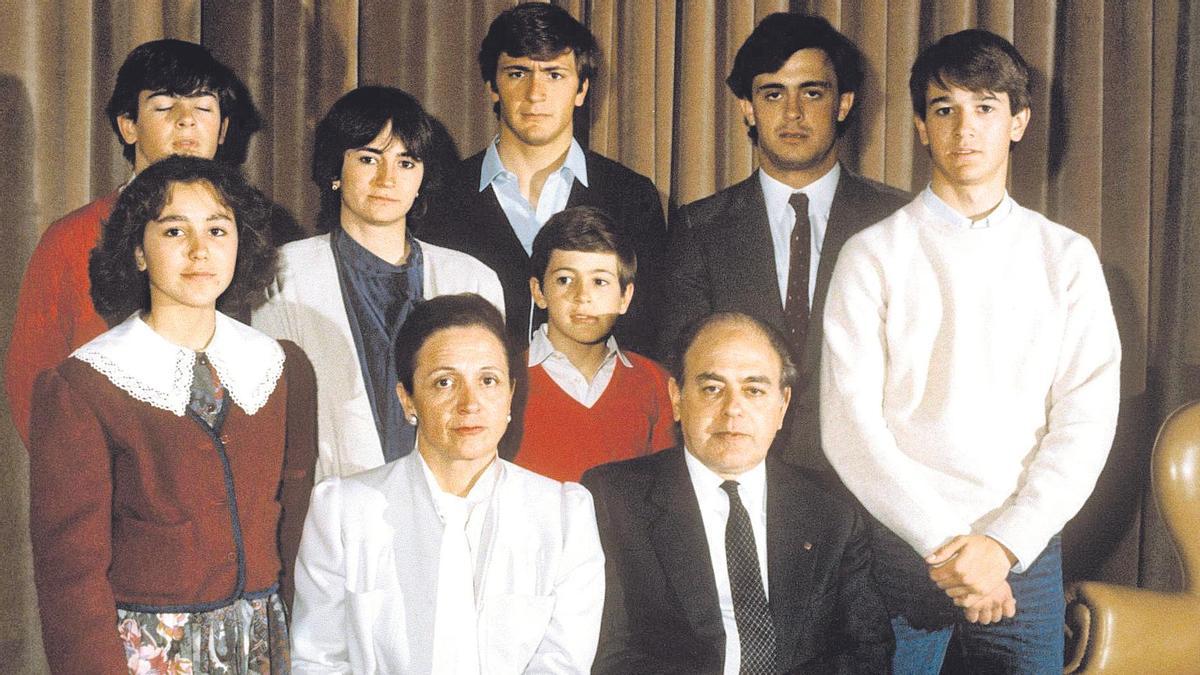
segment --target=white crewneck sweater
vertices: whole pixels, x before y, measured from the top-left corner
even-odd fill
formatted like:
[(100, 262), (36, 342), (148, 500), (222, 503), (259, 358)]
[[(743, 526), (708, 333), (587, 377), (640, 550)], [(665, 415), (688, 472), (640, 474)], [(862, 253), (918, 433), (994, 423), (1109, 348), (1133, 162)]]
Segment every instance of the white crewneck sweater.
[(1092, 490), (1112, 444), (1119, 402), (1119, 338), (1101, 265), (1090, 240), (1006, 198), (984, 227), (970, 227), (967, 219), (954, 219), (928, 188), (910, 204), (847, 241), (836, 264), (825, 305), (821, 393), (821, 426), (824, 451), (845, 484), (874, 516), (925, 557), (959, 534), (987, 534), (1004, 544), (1019, 559), (1013, 570), (1022, 572), (1081, 507)]

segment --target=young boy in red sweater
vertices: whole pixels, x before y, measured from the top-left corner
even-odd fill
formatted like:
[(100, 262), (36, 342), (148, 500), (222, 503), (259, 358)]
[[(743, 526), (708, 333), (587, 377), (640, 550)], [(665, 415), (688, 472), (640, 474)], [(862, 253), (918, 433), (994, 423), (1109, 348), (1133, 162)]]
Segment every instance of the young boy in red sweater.
[(633, 244), (617, 230), (605, 212), (595, 207), (572, 207), (551, 217), (537, 235), (532, 245), (530, 289), (534, 302), (548, 313), (548, 321), (534, 333), (528, 352), (528, 379), (523, 415), (524, 428), (515, 463), (560, 481), (578, 481), (585, 470), (604, 463), (636, 457), (675, 445), (674, 425), (667, 383), (669, 374), (653, 360), (620, 349), (611, 333), (618, 317), (626, 312), (633, 297), (637, 260)]

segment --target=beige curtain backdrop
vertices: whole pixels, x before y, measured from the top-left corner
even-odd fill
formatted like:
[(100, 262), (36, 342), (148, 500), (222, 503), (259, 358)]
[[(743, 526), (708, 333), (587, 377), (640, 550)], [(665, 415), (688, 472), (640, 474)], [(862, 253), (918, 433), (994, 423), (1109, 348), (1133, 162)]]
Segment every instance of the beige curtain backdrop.
[[(869, 63), (868, 80), (857, 98), (859, 121), (843, 140), (843, 157), (850, 168), (903, 189), (921, 190), (929, 174), (927, 156), (913, 134), (907, 84), (908, 70), (919, 49), (947, 32), (978, 26), (1009, 36), (1038, 72), (1030, 130), (1014, 154), (1011, 190), (1017, 200), (1090, 237), (1102, 254), (1124, 346), (1122, 413), (1117, 441), (1095, 496), (1067, 531), (1067, 576), (1168, 588), (1178, 583), (1175, 558), (1145, 500), (1148, 453), (1158, 423), (1170, 408), (1200, 393), (1200, 316), (1190, 310), (1200, 294), (1200, 170), (1200, 77), (1200, 3), (1084, 0), (1069, 3), (980, 0), (675, 0), (567, 0), (561, 4), (591, 27), (605, 53), (578, 128), (580, 141), (652, 178), (668, 203), (686, 203), (742, 179), (753, 169), (753, 153), (733, 99), (723, 82), (738, 46), (764, 14), (785, 10), (820, 13), (860, 45)], [(393, 0), (287, 0), (248, 2), (181, 0), (0, 0), (0, 226), (6, 237), (0, 274), (0, 322), (8, 326), (25, 262), (44, 227), (56, 218), (128, 180), (128, 169), (102, 111), (120, 63), (131, 48), (148, 39), (175, 37), (202, 42), (246, 80), (266, 121), (244, 169), (251, 180), (310, 226), (317, 197), (307, 177), (313, 127), (340, 94), (362, 82), (396, 85), (416, 95), (445, 126), (463, 157), (482, 149), (496, 129), (475, 60), (489, 21), (512, 0), (397, 2)], [(43, 669), (27, 536), (27, 459), (3, 408), (0, 424), (0, 541), (0, 662), (31, 673)]]

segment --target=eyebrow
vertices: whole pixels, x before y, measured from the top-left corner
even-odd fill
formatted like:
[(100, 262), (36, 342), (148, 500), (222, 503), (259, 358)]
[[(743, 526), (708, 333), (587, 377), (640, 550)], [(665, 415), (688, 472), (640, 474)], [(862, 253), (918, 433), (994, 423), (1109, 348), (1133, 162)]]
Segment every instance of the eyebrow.
[[(832, 82), (824, 80), (806, 80), (798, 84), (796, 88), (810, 88), (817, 87), (831, 89), (833, 86)], [(759, 91), (770, 89), (784, 89), (785, 85), (780, 82), (769, 82), (754, 88)]]
[[(187, 222), (190, 220), (182, 214), (168, 214), (155, 219), (154, 222)], [(205, 219), (208, 222), (222, 220), (228, 220), (232, 221), (233, 217), (228, 213), (223, 211), (219, 211), (212, 214)]]
[[(360, 147), (352, 148), (348, 151), (355, 152), (365, 152), (376, 155), (382, 156), (387, 148), (377, 148), (369, 146), (362, 146)], [(410, 151), (406, 150), (399, 155), (403, 157), (416, 158)]]
[(218, 98), (216, 93), (206, 90), (198, 90), (192, 93), (184, 94), (170, 91), (166, 89), (161, 89), (150, 92), (146, 98), (162, 97), (179, 98), (196, 98), (207, 97)]
[[(998, 97), (994, 92), (989, 91), (985, 92), (972, 92), (974, 101), (999, 101)], [(930, 107), (936, 104), (943, 103), (949, 103), (951, 100), (951, 95), (948, 93), (929, 100), (927, 107)]]

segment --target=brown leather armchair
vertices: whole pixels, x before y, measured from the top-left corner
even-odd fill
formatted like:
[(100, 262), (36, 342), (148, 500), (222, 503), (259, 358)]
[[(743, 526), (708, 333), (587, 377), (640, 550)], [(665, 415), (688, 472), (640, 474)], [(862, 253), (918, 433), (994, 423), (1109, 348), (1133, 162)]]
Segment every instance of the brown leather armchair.
[(1068, 591), (1067, 624), (1074, 637), (1073, 650), (1069, 644), (1066, 673), (1200, 673), (1200, 400), (1177, 409), (1164, 421), (1155, 443), (1152, 459), (1152, 491), (1168, 531), (1181, 559), (1185, 586), (1182, 592), (1166, 593), (1090, 581), (1074, 584)]

